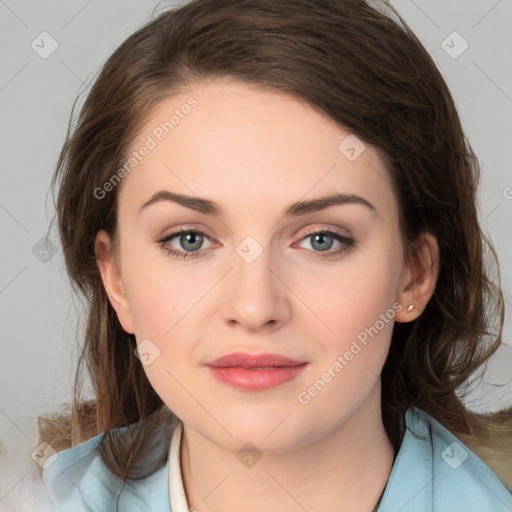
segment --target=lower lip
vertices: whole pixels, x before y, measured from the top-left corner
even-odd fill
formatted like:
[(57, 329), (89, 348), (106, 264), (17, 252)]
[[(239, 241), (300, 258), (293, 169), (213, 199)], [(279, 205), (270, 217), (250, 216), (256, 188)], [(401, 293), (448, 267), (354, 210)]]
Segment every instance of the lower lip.
[(214, 377), (227, 384), (239, 389), (254, 391), (260, 391), (273, 388), (283, 384), (297, 377), (305, 368), (307, 363), (297, 366), (276, 367), (272, 369), (250, 369), (238, 367), (214, 367), (208, 366)]

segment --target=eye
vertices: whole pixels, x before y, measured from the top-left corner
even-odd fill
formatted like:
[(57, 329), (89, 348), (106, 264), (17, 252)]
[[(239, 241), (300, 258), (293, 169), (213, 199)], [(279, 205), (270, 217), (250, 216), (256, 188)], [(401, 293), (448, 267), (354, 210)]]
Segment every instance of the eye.
[[(208, 235), (199, 230), (189, 230), (181, 229), (173, 233), (161, 240), (159, 240), (159, 243), (168, 254), (181, 259), (189, 259), (198, 257), (203, 253), (200, 250), (205, 238), (209, 239)], [(181, 246), (184, 249), (182, 251), (170, 242), (176, 238), (177, 238), (177, 245)]]
[[(309, 232), (306, 237), (302, 238), (300, 242), (309, 241), (311, 247), (315, 257), (328, 258), (335, 257), (349, 250), (355, 243), (353, 239), (336, 232), (328, 230), (324, 230), (320, 231)], [(331, 250), (335, 243), (339, 244), (336, 249)]]
[[(202, 231), (193, 229), (181, 229), (173, 233), (158, 241), (161, 246), (168, 254), (179, 259), (190, 259), (201, 257), (203, 253), (201, 249), (206, 238), (210, 241), (210, 237)], [(349, 250), (356, 243), (353, 239), (336, 232), (328, 230), (316, 231), (310, 232), (298, 242), (299, 244), (309, 240), (313, 257), (328, 258), (334, 258)], [(338, 244), (337, 248), (332, 249), (334, 244)]]

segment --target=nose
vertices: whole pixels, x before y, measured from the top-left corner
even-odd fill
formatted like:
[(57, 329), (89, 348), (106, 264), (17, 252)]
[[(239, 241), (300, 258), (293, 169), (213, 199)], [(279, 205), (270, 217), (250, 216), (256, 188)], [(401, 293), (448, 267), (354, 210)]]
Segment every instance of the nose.
[[(229, 274), (226, 291), (222, 299), (221, 312), (225, 321), (233, 326), (244, 328), (248, 331), (269, 330), (280, 328), (288, 322), (291, 315), (291, 310), (289, 298), (290, 290), (285, 286), (286, 276), (280, 274), (279, 267), (273, 263), (268, 250), (264, 249), (254, 260), (254, 254), (248, 258), (240, 249), (233, 257), (233, 269)], [(249, 248), (254, 251), (254, 246)]]

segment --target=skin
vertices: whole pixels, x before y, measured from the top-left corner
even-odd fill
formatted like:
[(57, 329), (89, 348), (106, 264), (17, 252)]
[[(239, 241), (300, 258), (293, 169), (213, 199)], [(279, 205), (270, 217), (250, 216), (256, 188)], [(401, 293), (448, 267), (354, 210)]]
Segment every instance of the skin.
[[(161, 399), (185, 422), (181, 454), (181, 467), (188, 504), (200, 512), (213, 511), (309, 510), (370, 511), (385, 488), (395, 453), (382, 425), (380, 373), (388, 352), (393, 324), (390, 320), (307, 405), (298, 401), (298, 394), (309, 389), (350, 347), (353, 340), (395, 304), (401, 308), (393, 320), (407, 323), (420, 315), (433, 293), (438, 273), (438, 246), (433, 236), (425, 232), (411, 248), (410, 264), (406, 262), (398, 222), (398, 205), (382, 155), (368, 143), (359, 158), (351, 162), (337, 148), (350, 133), (318, 110), (289, 96), (227, 79), (218, 79), (205, 88), (206, 83), (195, 83), (161, 103), (150, 113), (132, 148), (139, 148), (156, 127), (193, 95), (199, 104), (123, 179), (118, 199), (118, 250), (113, 254), (110, 237), (101, 230), (96, 239), (97, 259), (106, 291), (125, 331), (135, 334), (138, 344), (148, 337), (161, 354), (143, 370)], [(271, 352), (308, 362), (306, 369), (295, 379), (265, 392), (236, 390), (215, 379), (203, 363), (238, 350), (253, 353)], [(375, 211), (360, 204), (335, 205), (321, 211), (284, 219), (283, 210), (292, 203), (336, 193), (358, 195), (373, 204)], [(207, 215), (170, 201), (160, 201), (140, 211), (141, 205), (162, 189), (212, 200), (223, 206), (223, 216)], [(183, 260), (168, 254), (168, 248), (191, 253), (201, 242), (181, 240), (179, 234), (163, 248), (159, 241), (180, 228), (201, 230), (206, 233), (198, 258)], [(329, 230), (353, 239), (355, 243), (338, 256), (321, 257), (344, 244), (328, 237), (320, 247), (308, 232)], [(264, 251), (250, 264), (235, 249), (248, 236), (252, 236)], [(236, 455), (250, 441), (263, 455), (255, 465), (247, 468)]]

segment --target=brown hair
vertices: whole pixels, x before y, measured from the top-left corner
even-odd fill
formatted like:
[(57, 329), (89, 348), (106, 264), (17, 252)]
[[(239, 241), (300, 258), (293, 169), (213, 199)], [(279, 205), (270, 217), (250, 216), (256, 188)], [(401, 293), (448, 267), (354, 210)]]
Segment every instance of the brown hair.
[[(155, 430), (176, 419), (152, 388), (135, 353), (135, 337), (123, 330), (103, 288), (94, 251), (95, 234), (103, 228), (115, 239), (117, 189), (98, 200), (93, 193), (121, 168), (139, 128), (152, 108), (163, 99), (182, 90), (193, 81), (227, 77), (285, 93), (310, 104), (385, 154), (400, 207), (400, 225), (405, 248), (426, 230), (436, 236), (440, 249), (440, 270), (436, 289), (424, 312), (413, 322), (394, 325), (389, 355), (382, 371), (382, 406), (385, 428), (397, 449), (403, 432), (405, 411), (413, 405), (430, 414), (453, 433), (468, 440), (490, 430), (491, 420), (467, 410), (460, 398), (464, 385), (497, 349), (501, 341), (504, 311), (496, 254), (479, 227), (475, 197), (479, 175), (478, 162), (466, 138), (450, 92), (434, 62), (399, 14), (386, 2), (402, 24), (359, 0), (196, 0), (162, 14), (129, 37), (106, 62), (86, 98), (72, 130), (75, 107), (51, 186), (60, 185), (56, 206), (59, 228), (67, 268), (75, 290), (82, 293), (89, 303), (85, 339), (76, 374), (74, 403), (67, 425), (58, 419), (39, 419), (42, 436), (48, 424), (73, 432), (73, 444), (105, 431), (99, 450), (106, 466), (124, 481), (143, 478), (165, 463), (165, 455), (149, 468), (140, 463)], [(80, 400), (80, 368), (85, 361), (97, 396), (90, 403)], [(483, 263), (486, 244), (496, 264), (497, 285), (490, 279)], [(134, 425), (130, 439), (114, 435), (113, 428)], [(489, 332), (494, 321), (498, 332)]]

